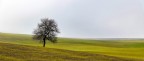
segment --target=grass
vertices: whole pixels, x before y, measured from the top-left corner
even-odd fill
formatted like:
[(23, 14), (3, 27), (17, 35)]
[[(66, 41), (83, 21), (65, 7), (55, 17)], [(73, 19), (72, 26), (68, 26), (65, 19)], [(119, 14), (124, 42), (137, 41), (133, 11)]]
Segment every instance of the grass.
[[(60, 49), (48, 48), (38, 47), (34, 46), (22, 45), (14, 44), (4, 43), (0, 43), (0, 61), (97, 61), (95, 60), (100, 61), (127, 61), (131, 59), (121, 58), (110, 56), (98, 54), (94, 54), (86, 52), (75, 51), (65, 50)], [(132, 58), (131, 61), (133, 61)]]
[[(114, 41), (96, 40), (80, 39), (64, 38), (60, 38), (58, 39), (58, 43), (54, 44), (47, 42), (46, 47), (48, 48), (41, 48), (42, 44), (37, 41), (32, 40), (32, 36), (31, 35), (15, 34), (4, 33), (0, 33), (0, 45), (4, 45), (6, 44), (11, 45), (14, 47), (14, 49), (24, 49), (22, 46), (26, 47), (26, 49), (27, 50), (17, 50), (19, 51), (11, 50), (7, 50), (11, 52), (8, 53), (13, 53), (13, 51), (18, 52), (16, 56), (17, 56), (21, 55), (26, 57), (28, 55), (38, 54), (37, 56), (37, 61), (38, 60), (47, 60), (47, 59), (55, 61), (56, 60), (60, 61), (69, 60), (79, 60), (77, 61), (83, 60), (81, 61), (85, 60), (88, 61), (90, 59), (94, 59), (90, 61), (100, 60), (113, 61), (111, 60), (117, 61), (134, 60), (138, 61), (140, 60), (144, 60), (144, 52), (143, 54), (144, 48), (144, 41), (142, 40), (126, 40)], [(36, 58), (35, 56), (30, 56), (33, 58), (30, 58), (24, 59), (20, 57), (19, 56), (17, 60), (17, 57), (16, 57), (4, 55), (0, 54), (0, 57), (4, 57), (1, 59), (5, 60), (3, 59), (18, 61), (25, 60), (30, 61), (30, 59), (35, 61), (34, 58)], [(42, 58), (42, 55), (40, 54), (43, 54), (48, 57), (51, 57), (51, 55), (46, 55), (44, 54), (48, 53), (50, 54), (53, 53), (57, 53), (55, 52), (60, 53), (57, 55), (53, 54), (52, 55), (53, 57), (51, 58)], [(2, 49), (4, 46), (1, 46), (0, 48), (0, 50), (1, 52), (6, 49), (10, 49), (11, 49), (8, 45), (8, 48), (6, 45), (4, 50)], [(68, 59), (64, 58), (66, 59), (60, 58), (62, 57), (66, 57), (65, 56), (70, 58)], [(55, 58), (55, 56), (58, 56), (60, 56), (56, 58)], [(43, 52), (38, 52), (39, 50)], [(31, 54), (27, 53), (29, 52), (33, 54)], [(88, 55), (89, 59), (85, 57), (87, 57)], [(17, 46), (20, 46), (20, 47), (17, 48)], [(30, 51), (28, 50), (27, 49), (30, 49)], [(61, 52), (62, 50), (64, 52)], [(77, 55), (72, 55), (75, 54)], [(85, 54), (87, 55), (82, 55)], [(75, 58), (72, 57), (74, 56)], [(16, 45), (15, 47), (14, 46), (15, 45)], [(60, 49), (61, 51), (59, 51)], [(4, 54), (6, 54), (5, 52)], [(28, 54), (26, 55), (24, 54)], [(25, 52), (26, 51), (28, 52)], [(67, 56), (68, 55), (70, 56)]]

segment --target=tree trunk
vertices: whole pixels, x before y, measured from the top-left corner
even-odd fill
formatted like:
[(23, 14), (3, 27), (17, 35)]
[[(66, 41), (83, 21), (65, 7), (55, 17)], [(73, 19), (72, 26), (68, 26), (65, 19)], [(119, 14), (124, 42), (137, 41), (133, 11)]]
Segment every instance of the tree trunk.
[(46, 41), (46, 37), (44, 37), (43, 40), (43, 47), (45, 47)]

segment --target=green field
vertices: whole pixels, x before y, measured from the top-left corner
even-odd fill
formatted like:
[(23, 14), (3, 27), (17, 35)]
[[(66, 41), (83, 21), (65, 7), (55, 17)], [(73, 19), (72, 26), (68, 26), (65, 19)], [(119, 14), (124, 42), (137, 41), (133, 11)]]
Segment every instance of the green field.
[(52, 44), (54, 43), (48, 42), (47, 41), (46, 48), (43, 48), (41, 43), (39, 41), (33, 40), (31, 35), (15, 34), (4, 33), (0, 33), (0, 61), (21, 61), (58, 61), (95, 61), (144, 61), (144, 40), (121, 40), (117, 41), (115, 40), (111, 41), (105, 40), (95, 40), (81, 39), (63, 38), (58, 38), (58, 43)]

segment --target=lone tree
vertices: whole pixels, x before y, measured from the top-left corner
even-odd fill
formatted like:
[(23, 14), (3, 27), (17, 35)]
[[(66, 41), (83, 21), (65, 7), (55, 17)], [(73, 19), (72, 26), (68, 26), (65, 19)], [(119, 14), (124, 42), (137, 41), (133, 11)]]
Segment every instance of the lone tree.
[(59, 31), (57, 25), (57, 24), (53, 19), (43, 18), (42, 20), (41, 18), (41, 23), (39, 23), (37, 29), (35, 29), (33, 33), (34, 33), (33, 39), (42, 41), (43, 45), (43, 47), (45, 47), (46, 41), (47, 40), (48, 40), (54, 43), (58, 41), (57, 40), (56, 34), (60, 32)]

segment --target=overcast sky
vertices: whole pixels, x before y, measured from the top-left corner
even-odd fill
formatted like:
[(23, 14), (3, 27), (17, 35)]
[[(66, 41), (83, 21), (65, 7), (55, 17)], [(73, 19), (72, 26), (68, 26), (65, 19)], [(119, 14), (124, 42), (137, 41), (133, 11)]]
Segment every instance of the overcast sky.
[(33, 30), (37, 27), (37, 25), (40, 21), (41, 18), (50, 18), (55, 19), (56, 23), (57, 22), (61, 33), (57, 36), (64, 37), (68, 37), (87, 38), (144, 38), (144, 0), (0, 0), (0, 32), (13, 33), (32, 34)]

